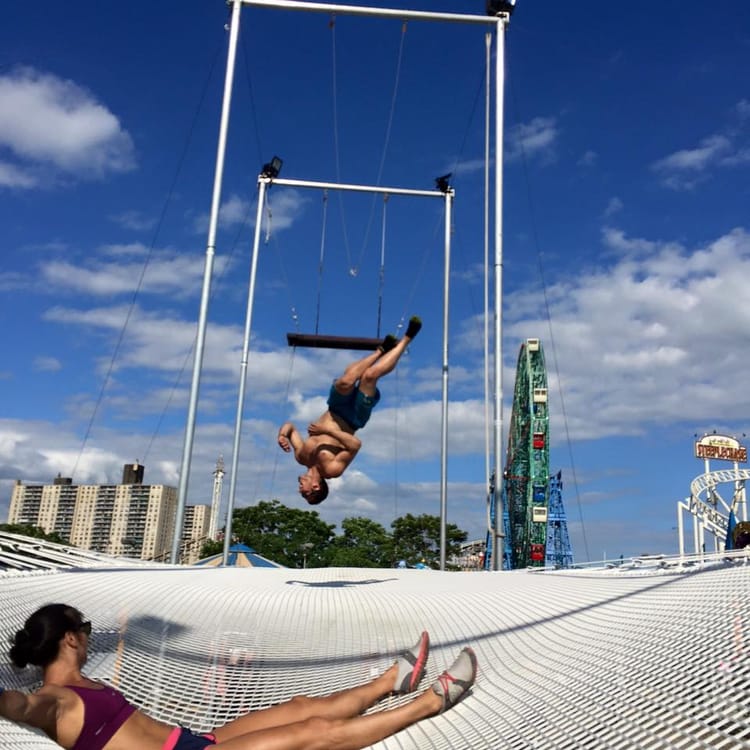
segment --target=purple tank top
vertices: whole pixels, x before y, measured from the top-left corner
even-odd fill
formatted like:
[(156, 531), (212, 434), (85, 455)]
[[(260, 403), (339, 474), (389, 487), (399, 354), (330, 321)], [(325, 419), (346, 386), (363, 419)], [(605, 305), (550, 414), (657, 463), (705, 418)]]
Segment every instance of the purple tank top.
[(66, 685), (67, 688), (75, 692), (81, 699), (84, 705), (84, 720), (81, 732), (71, 750), (101, 750), (130, 716), (137, 710), (134, 706), (130, 704), (120, 692), (108, 686), (100, 688), (91, 688), (79, 686)]

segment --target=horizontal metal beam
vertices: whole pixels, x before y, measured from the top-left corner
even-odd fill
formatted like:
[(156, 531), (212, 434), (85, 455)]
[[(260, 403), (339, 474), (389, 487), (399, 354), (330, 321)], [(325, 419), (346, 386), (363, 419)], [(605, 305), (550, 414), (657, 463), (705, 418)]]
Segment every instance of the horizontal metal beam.
[(405, 195), (444, 198), (445, 193), (438, 190), (424, 190), (362, 185), (341, 183), (325, 182), (278, 178), (270, 178), (262, 175), (258, 178), (271, 184), (298, 187), (308, 187), (312, 188), (375, 193), (390, 195)]
[(393, 9), (311, 2), (303, 0), (242, 0), (242, 4), (291, 10), (299, 10), (346, 15), (369, 16), (392, 18), (403, 20), (421, 20), (483, 25), (495, 25), (498, 19), (494, 16), (406, 10), (402, 9)]

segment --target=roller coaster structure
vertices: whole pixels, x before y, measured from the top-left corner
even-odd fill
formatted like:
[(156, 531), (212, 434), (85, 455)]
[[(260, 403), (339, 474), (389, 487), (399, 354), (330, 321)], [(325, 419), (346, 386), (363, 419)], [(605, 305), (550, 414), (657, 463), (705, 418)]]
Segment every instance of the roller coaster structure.
[[(692, 517), (693, 525), (692, 532), (693, 554), (701, 554), (710, 551), (717, 552), (724, 549), (732, 549), (746, 544), (737, 545), (736, 539), (740, 533), (747, 534), (750, 530), (745, 482), (750, 478), (750, 470), (738, 467), (740, 461), (747, 462), (747, 450), (734, 437), (711, 434), (706, 434), (696, 444), (696, 456), (704, 458), (704, 472), (691, 482), (689, 496), (677, 504), (679, 546), (681, 557), (689, 554), (684, 525), (684, 513)], [(711, 449), (712, 458), (720, 460), (733, 460), (733, 469), (712, 470), (708, 457), (698, 455)], [(731, 490), (731, 498), (725, 499), (719, 491), (721, 485)], [(719, 452), (727, 447), (731, 454), (729, 459)]]
[[(547, 395), (547, 380), (543, 349), (539, 339), (528, 339), (521, 345), (517, 365), (512, 414), (508, 435), (508, 443), (502, 490), (504, 514), (505, 546), (503, 553), (503, 569), (538, 567), (549, 564), (564, 568), (573, 562), (561, 492), (562, 485), (559, 474), (551, 483), (549, 475), (549, 425)], [(490, 518), (494, 527), (494, 477), (491, 477)], [(492, 535), (488, 533), (485, 567), (490, 570)], [(547, 553), (547, 545), (553, 546)]]

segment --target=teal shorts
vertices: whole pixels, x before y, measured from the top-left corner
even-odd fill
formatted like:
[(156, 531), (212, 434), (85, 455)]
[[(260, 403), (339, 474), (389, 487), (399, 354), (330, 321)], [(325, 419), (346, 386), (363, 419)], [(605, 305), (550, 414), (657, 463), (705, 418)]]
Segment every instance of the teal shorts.
[(361, 392), (357, 387), (347, 394), (342, 394), (337, 391), (334, 384), (331, 388), (328, 400), (328, 406), (331, 412), (345, 420), (354, 430), (364, 427), (369, 420), (372, 410), (380, 400), (380, 392), (377, 388), (374, 396), (370, 397)]

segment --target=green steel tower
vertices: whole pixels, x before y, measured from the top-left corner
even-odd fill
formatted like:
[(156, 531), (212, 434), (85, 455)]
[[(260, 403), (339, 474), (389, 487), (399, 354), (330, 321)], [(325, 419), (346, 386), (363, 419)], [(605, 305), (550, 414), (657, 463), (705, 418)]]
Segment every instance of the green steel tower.
[(543, 349), (539, 339), (528, 339), (521, 345), (517, 364), (512, 415), (509, 427), (508, 444), (504, 475), (505, 500), (508, 517), (506, 528), (510, 569), (545, 565), (545, 557), (549, 496), (549, 433), (547, 380)]

